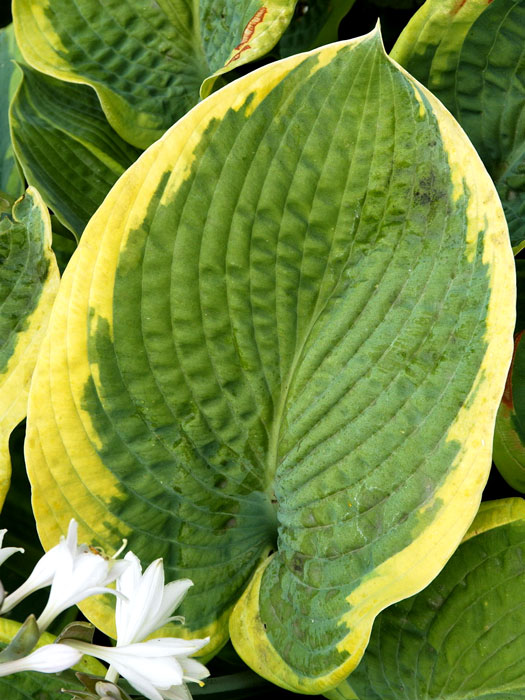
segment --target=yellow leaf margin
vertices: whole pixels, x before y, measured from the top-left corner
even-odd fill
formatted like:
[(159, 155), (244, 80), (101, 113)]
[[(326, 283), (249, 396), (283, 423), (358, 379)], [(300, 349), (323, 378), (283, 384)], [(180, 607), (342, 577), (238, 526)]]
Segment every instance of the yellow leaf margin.
[[(25, 309), (20, 309), (20, 317), (25, 323), (22, 331), (18, 333), (16, 346), (5, 370), (0, 376), (0, 507), (2, 506), (9, 488), (11, 473), (11, 466), (9, 452), (9, 437), (13, 429), (26, 415), (29, 387), (38, 354), (48, 323), (59, 283), (59, 273), (54, 253), (51, 249), (52, 232), (49, 212), (36, 188), (29, 187), (25, 195), (13, 205), (13, 221), (25, 224), (29, 229), (29, 237), (33, 225), (42, 227), (42, 246), (42, 257), (48, 261), (47, 277), (43, 284), (41, 295), (36, 307), (30, 316), (24, 319)], [(32, 206), (31, 213), (36, 217), (35, 221), (25, 221), (20, 216), (20, 205), (25, 198), (31, 200)]]

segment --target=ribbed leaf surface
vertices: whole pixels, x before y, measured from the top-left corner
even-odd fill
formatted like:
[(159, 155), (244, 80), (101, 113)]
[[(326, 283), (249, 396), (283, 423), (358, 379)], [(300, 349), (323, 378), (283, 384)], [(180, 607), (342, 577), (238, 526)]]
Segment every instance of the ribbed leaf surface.
[(88, 222), (116, 180), (141, 153), (120, 138), (107, 121), (94, 90), (86, 85), (69, 83), (52, 78), (21, 64), (24, 78), (11, 106), (10, 117), (15, 151), (29, 183), (39, 190), (48, 205), (68, 228), (79, 238)]
[[(223, 644), (232, 607), (231, 634), (237, 650), (259, 673), (284, 687), (314, 693), (334, 685), (356, 665), (365, 647), (374, 616), (387, 605), (420, 589), (438, 573), (473, 519), (490, 464), (491, 432), (511, 353), (514, 318), (513, 262), (502, 212), (494, 188), (469, 142), (443, 107), (386, 57), (377, 34), (273, 63), (228, 86), (199, 105), (144, 154), (117, 183), (89, 224), (65, 275), (32, 388), (27, 453), (39, 529), (46, 547), (54, 542), (73, 514), (83, 523), (83, 537), (110, 548), (128, 536), (130, 547), (145, 561), (164, 555), (170, 577), (188, 576), (195, 582), (182, 608), (189, 635), (212, 634), (211, 650)], [(98, 603), (87, 610), (102, 625), (104, 611)]]
[(521, 498), (482, 503), (479, 513), (465, 539), (439, 576), (419, 594), (387, 609), (376, 620), (369, 645), (359, 666), (339, 689), (325, 695), (332, 700), (354, 697), (363, 700), (516, 700), (525, 698), (525, 602), (523, 596), (525, 581), (525, 503)]
[(30, 187), (24, 196), (15, 203), (11, 217), (5, 216), (0, 220), (0, 506), (3, 502), (9, 485), (11, 471), (8, 444), (10, 432), (26, 415), (28, 390), (40, 345), (47, 326), (52, 305), (58, 288), (59, 276), (54, 255), (51, 250), (51, 228), (48, 211), (37, 191)]
[(469, 136), (495, 182), (504, 207), (512, 243), (516, 253), (525, 245), (525, 2), (519, 0), (471, 0), (427, 0), (402, 33), (392, 52), (392, 56), (433, 92), (456, 117)]
[(291, 19), (296, 0), (203, 0), (160, 0), (156, 3), (131, 0), (13, 0), (13, 15), (19, 44), (26, 61), (36, 69), (63, 80), (90, 84), (97, 92), (110, 124), (124, 139), (143, 149), (161, 136), (163, 132), (198, 102), (201, 85), (203, 94), (209, 93), (217, 76), (263, 55), (276, 44)]
[(22, 195), (24, 184), (16, 164), (11, 143), (8, 115), (10, 102), (20, 81), (20, 74), (17, 70), (14, 61), (22, 58), (17, 48), (12, 25), (0, 30), (0, 191), (16, 197)]

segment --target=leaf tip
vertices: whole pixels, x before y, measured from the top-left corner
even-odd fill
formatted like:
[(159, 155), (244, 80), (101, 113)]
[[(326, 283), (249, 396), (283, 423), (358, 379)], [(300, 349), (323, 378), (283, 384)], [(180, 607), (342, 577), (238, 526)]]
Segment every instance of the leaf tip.
[(380, 49), (384, 55), (388, 57), (384, 44), (382, 35), (381, 26), (381, 21), (379, 17), (374, 27), (364, 38), (368, 38), (372, 41), (377, 45), (378, 49)]

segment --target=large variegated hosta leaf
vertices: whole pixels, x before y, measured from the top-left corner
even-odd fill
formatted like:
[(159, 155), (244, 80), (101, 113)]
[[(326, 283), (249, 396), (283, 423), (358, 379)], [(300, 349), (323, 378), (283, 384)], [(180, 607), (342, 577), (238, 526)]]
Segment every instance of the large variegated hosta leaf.
[(160, 0), (153, 2), (133, 0), (13, 0), (13, 16), (19, 45), (26, 61), (37, 69), (59, 79), (92, 85), (97, 92), (110, 124), (124, 139), (143, 149), (161, 136), (163, 132), (199, 101), (199, 92), (204, 96), (210, 92), (216, 77), (263, 55), (276, 44), (292, 17), (296, 0), (200, 0), (191, 3), (186, 0)]
[(419, 594), (387, 609), (376, 619), (369, 645), (359, 666), (339, 688), (325, 695), (332, 700), (356, 698), (363, 700), (509, 700), (525, 698), (525, 603), (523, 595), (525, 584), (525, 503), (521, 498), (484, 502), (463, 542), (439, 576)]
[[(195, 583), (182, 607), (187, 634), (213, 636), (207, 653), (223, 645), (232, 608), (231, 635), (238, 652), (260, 674), (285, 687), (313, 694), (336, 684), (359, 662), (375, 615), (386, 606), (423, 588), (444, 565), (475, 515), (490, 463), (493, 423), (511, 354), (514, 317), (514, 271), (503, 214), (492, 184), (469, 141), (440, 103), (387, 58), (377, 33), (273, 63), (224, 88), (192, 110), (122, 176), (89, 224), (66, 272), (32, 386), (26, 448), (38, 527), (45, 546), (53, 545), (73, 514), (81, 523), (82, 537), (111, 549), (127, 536), (130, 548), (146, 561), (164, 555), (169, 577), (190, 577)], [(106, 627), (107, 609), (97, 602), (85, 610)]]
[(14, 147), (28, 182), (39, 190), (48, 205), (68, 228), (79, 238), (87, 223), (117, 179), (141, 153), (120, 138), (107, 121), (94, 90), (86, 85), (63, 82), (45, 75), (25, 65), (21, 65), (24, 77), (11, 106), (10, 117)]
[(525, 246), (525, 5), (524, 0), (427, 0), (402, 33), (392, 52), (392, 56), (433, 92), (456, 117), (469, 136), (495, 182), (504, 207), (512, 243), (516, 253)]
[(11, 217), (4, 215), (0, 222), (0, 507), (4, 500), (9, 484), (11, 470), (8, 443), (10, 432), (26, 415), (28, 390), (37, 355), (48, 323), (52, 305), (58, 288), (59, 274), (54, 255), (51, 249), (51, 227), (48, 211), (36, 189), (29, 188), (24, 196), (14, 204)]
[(11, 143), (8, 116), (10, 102), (20, 81), (20, 77), (13, 60), (18, 60), (20, 56), (14, 36), (13, 27), (10, 25), (0, 30), (0, 191), (16, 197), (22, 194), (24, 187), (23, 181), (15, 160)]
[(334, 0), (330, 2), (323, 0), (299, 0), (296, 5), (294, 14), (291, 22), (278, 45), (280, 57), (285, 57), (301, 51), (305, 51), (337, 40), (339, 24), (343, 18), (354, 4), (356, 0)]

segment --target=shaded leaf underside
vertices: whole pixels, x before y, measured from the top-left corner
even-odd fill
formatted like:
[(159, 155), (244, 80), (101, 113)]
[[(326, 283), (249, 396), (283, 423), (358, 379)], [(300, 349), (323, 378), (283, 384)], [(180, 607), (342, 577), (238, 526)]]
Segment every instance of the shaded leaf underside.
[(202, 0), (192, 3), (187, 0), (162, 0), (146, 3), (139, 0), (83, 0), (43, 0), (36, 5), (30, 0), (13, 0), (13, 15), (19, 44), (26, 61), (35, 68), (63, 80), (88, 83), (96, 89), (110, 124), (127, 141), (141, 148), (147, 147), (198, 102), (201, 86), (205, 80), (204, 94), (209, 94), (216, 76), (263, 55), (276, 44), (290, 20), (295, 6), (294, 0), (240, 0)]
[(68, 228), (79, 238), (88, 222), (116, 180), (141, 153), (121, 139), (108, 123), (93, 89), (86, 85), (66, 83), (42, 74), (22, 64), (24, 78), (11, 107), (10, 117), (14, 146), (28, 182), (38, 188), (48, 205)]
[[(89, 225), (65, 276), (32, 390), (27, 450), (37, 520), (44, 543), (49, 546), (74, 514), (81, 521), (85, 539), (114, 548), (123, 535), (142, 560), (164, 556), (169, 578), (189, 577), (196, 583), (183, 604), (189, 635), (212, 633), (211, 650), (225, 641), (228, 614), (251, 578), (247, 596), (237, 604), (231, 631), (239, 653), (263, 675), (287, 687), (314, 693), (333, 684), (359, 660), (374, 616), (382, 607), (422, 586), (437, 573), (473, 518), (490, 462), (490, 432), (509, 360), (513, 315), (512, 258), (494, 191), (469, 146), (445, 112), (386, 59), (377, 34), (272, 64), (211, 96), (149, 149), (116, 185)], [(107, 608), (95, 603), (85, 609), (102, 624)], [(437, 537), (430, 562), (427, 557), (432, 532)]]
[(13, 96), (20, 79), (13, 60), (19, 60), (20, 56), (14, 37), (13, 27), (10, 25), (0, 30), (0, 191), (16, 197), (22, 194), (24, 185), (15, 161), (11, 143), (8, 116), (10, 102)]

